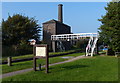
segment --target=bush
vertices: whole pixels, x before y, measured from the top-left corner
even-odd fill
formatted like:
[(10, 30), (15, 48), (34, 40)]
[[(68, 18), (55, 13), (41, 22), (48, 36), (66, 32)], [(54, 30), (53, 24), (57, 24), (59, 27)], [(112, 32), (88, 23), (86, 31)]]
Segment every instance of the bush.
[(18, 47), (17, 52), (20, 56), (21, 55), (29, 54), (33, 53), (33, 46), (27, 45), (22, 45)]
[(83, 40), (79, 41), (77, 41), (76, 46), (76, 47), (81, 49), (85, 49), (87, 45), (87, 41)]
[(15, 56), (23, 55), (28, 54), (34, 53), (33, 52), (33, 46), (27, 45), (20, 45), (22, 46), (18, 46), (16, 50), (12, 47), (6, 46), (2, 46), (2, 57)]
[(17, 55), (16, 54), (15, 50), (11, 47), (6, 46), (2, 46), (2, 57), (13, 56)]
[(115, 55), (115, 53), (112, 49), (108, 49), (107, 54), (108, 55)]

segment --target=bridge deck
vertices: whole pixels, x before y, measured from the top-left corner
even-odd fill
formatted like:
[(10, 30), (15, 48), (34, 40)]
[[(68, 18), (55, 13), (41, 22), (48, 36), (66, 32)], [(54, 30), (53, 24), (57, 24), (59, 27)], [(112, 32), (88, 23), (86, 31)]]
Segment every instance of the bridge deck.
[(51, 40), (55, 41), (60, 40), (64, 40), (62, 41), (66, 40), (68, 41), (71, 40), (78, 40), (86, 38), (90, 39), (88, 38), (93, 37), (93, 38), (96, 37), (94, 38), (98, 37), (98, 34), (96, 33), (80, 33), (78, 34), (65, 34), (55, 35), (51, 35)]

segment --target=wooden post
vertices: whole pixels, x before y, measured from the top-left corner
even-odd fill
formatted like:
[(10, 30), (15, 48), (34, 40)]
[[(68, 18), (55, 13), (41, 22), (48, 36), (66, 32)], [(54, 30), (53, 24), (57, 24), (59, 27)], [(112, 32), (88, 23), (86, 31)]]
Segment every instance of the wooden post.
[(104, 51), (106, 52), (106, 57), (108, 54), (108, 50)]
[(49, 62), (48, 59), (49, 61), (48, 56), (49, 58), (48, 52), (48, 48), (49, 48), (47, 44), (46, 49), (46, 73), (50, 72), (49, 71)]
[[(33, 70), (36, 71), (37, 71), (36, 68), (36, 63), (37, 65), (36, 59), (39, 58), (37, 59), (41, 58), (45, 58), (46, 59), (46, 63), (45, 67), (46, 71), (44, 72), (48, 73), (49, 67), (49, 63), (48, 59), (49, 61), (48, 56), (49, 58), (48, 53), (48, 45), (44, 44), (46, 45), (35, 45), (33, 49), (33, 56), (34, 54), (33, 61)], [(36, 48), (37, 46), (37, 50)], [(39, 66), (40, 66), (40, 65), (39, 64)]]
[(98, 42), (96, 44), (96, 54), (99, 55), (99, 53)]
[(46, 73), (50, 72), (48, 70), (49, 63), (48, 62), (48, 56), (46, 56)]
[(8, 66), (12, 66), (12, 57), (8, 57)]
[(36, 59), (37, 58), (33, 57), (33, 62), (34, 60), (33, 65), (33, 70), (36, 71)]

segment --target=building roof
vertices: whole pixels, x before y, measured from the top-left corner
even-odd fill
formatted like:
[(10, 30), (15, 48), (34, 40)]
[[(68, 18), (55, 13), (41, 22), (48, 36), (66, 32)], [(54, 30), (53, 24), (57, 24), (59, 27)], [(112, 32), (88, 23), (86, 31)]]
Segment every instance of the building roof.
[(50, 20), (46, 22), (45, 22), (42, 24), (54, 23), (57, 21), (53, 19), (51, 20)]
[[(53, 20), (50, 20), (46, 22), (42, 23), (44, 24), (53, 23), (58, 23), (62, 24), (66, 26), (67, 26), (69, 25), (67, 25), (56, 20), (52, 19)], [(70, 27), (71, 26), (69, 26), (69, 27)]]

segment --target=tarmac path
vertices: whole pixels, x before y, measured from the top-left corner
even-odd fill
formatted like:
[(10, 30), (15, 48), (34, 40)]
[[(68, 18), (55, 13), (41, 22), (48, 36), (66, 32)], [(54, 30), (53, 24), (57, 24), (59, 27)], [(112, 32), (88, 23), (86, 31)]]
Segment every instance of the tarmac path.
[[(33, 68), (27, 68), (29, 69), (25, 69), (17, 71), (7, 73), (3, 74), (0, 75), (0, 79), (3, 78), (12, 76), (24, 73), (24, 72), (28, 72), (33, 70)], [(89, 58), (84, 55), (81, 56), (78, 56), (65, 61), (51, 64), (49, 64), (49, 66), (58, 65), (56, 64), (61, 64), (74, 61), (82, 58)], [(46, 66), (44, 65), (42, 66), (40, 67), (42, 68)], [(37, 68), (38, 70), (38, 67)]]

